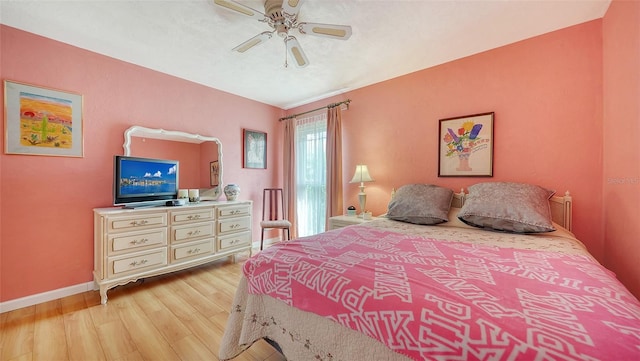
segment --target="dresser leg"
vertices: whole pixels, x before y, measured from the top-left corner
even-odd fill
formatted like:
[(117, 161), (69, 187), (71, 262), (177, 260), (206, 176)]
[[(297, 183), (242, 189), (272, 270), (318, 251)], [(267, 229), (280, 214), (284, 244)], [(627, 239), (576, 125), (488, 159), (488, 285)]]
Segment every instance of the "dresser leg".
[(104, 305), (106, 304), (108, 299), (107, 296), (107, 288), (100, 287), (101, 304)]

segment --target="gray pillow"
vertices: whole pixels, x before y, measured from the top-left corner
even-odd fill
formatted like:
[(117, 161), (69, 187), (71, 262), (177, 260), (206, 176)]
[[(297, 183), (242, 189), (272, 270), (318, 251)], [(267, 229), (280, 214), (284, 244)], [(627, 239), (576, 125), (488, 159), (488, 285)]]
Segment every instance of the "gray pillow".
[(441, 223), (448, 221), (448, 213), (452, 202), (453, 194), (452, 190), (434, 185), (426, 184), (411, 184), (400, 187), (396, 192), (388, 207), (387, 217), (394, 220), (417, 224), (430, 225)]
[(468, 188), (469, 194), (465, 197), (465, 201), (457, 217), (467, 224), (477, 227), (500, 231), (519, 233), (535, 233), (550, 232), (555, 230), (552, 222), (549, 199), (555, 192), (536, 185), (504, 182), (492, 182), (488, 183), (481, 183), (473, 185)]

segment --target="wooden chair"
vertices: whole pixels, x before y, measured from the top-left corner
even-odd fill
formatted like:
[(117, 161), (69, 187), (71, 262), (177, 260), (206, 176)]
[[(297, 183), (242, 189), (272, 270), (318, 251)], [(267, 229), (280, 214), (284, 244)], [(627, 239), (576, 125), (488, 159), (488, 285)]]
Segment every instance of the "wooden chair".
[(286, 212), (284, 206), (283, 188), (267, 188), (263, 190), (263, 201), (262, 220), (260, 223), (262, 230), (260, 250), (262, 250), (263, 246), (265, 230), (270, 229), (281, 229), (284, 240), (290, 240), (290, 234), (291, 222), (286, 219)]

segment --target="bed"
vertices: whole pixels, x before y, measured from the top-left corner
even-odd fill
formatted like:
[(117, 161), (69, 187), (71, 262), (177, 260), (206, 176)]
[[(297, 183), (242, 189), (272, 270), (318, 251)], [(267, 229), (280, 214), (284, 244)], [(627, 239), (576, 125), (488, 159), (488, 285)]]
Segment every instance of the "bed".
[(520, 183), (488, 182), (470, 186), (466, 195), (433, 185), (407, 185), (400, 188), (390, 203), (387, 217), (272, 246), (250, 258), (243, 266), (244, 275), (239, 284), (219, 352), (220, 360), (232, 359), (261, 339), (265, 339), (291, 360), (640, 360), (640, 303), (610, 272), (596, 261), (571, 231), (571, 196), (559, 196), (544, 187)]

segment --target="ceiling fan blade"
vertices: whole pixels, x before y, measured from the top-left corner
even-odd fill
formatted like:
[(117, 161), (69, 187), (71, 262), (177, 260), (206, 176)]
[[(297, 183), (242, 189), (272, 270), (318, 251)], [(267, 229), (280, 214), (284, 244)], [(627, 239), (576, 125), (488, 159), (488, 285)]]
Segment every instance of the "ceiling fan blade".
[(282, 11), (286, 13), (293, 16), (298, 14), (299, 11), (301, 6), (304, 2), (306, 0), (283, 0), (282, 3)]
[(303, 23), (298, 24), (298, 29), (301, 33), (311, 35), (331, 38), (336, 39), (345, 40), (349, 39), (352, 34), (351, 26), (343, 25), (326, 24), (314, 23)]
[(238, 52), (243, 53), (257, 45), (261, 44), (271, 38), (272, 32), (267, 31), (253, 37), (232, 49), (234, 51)]
[(237, 2), (233, 0), (214, 0), (214, 3), (229, 10), (260, 20), (265, 20), (263, 19), (267, 16), (261, 12), (251, 8), (243, 4)]
[(285, 40), (287, 50), (294, 60), (298, 67), (306, 67), (309, 63), (309, 62), (305, 54), (296, 38), (292, 36), (288, 36)]

